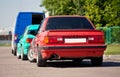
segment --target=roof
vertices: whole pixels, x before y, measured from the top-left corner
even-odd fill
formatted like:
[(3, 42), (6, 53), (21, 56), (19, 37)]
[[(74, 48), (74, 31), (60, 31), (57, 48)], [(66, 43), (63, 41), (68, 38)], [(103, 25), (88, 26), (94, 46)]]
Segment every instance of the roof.
[(82, 16), (76, 15), (59, 15), (57, 16), (49, 16), (48, 18), (60, 17), (82, 17), (86, 18), (86, 16)]
[(38, 29), (39, 28), (39, 24), (35, 24), (37, 25), (31, 25), (27, 26), (27, 29), (32, 30)]
[(30, 13), (35, 14), (33, 13), (37, 14), (35, 13), (41, 14), (45, 14), (42, 12), (19, 12), (19, 14), (24, 13), (24, 14), (27, 13), (32, 14)]

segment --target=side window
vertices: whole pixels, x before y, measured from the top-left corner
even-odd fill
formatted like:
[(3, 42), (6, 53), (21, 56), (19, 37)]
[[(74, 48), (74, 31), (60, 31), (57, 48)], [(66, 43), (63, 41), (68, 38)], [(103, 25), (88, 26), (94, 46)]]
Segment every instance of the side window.
[(37, 35), (35, 34), (37, 34), (37, 31), (35, 30), (29, 30), (27, 34)]

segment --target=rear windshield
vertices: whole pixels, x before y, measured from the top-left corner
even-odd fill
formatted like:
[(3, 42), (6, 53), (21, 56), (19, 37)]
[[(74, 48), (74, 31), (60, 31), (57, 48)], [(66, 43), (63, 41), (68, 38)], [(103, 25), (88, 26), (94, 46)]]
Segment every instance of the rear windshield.
[(27, 34), (36, 35), (37, 34), (37, 30), (29, 30), (27, 33)]
[(46, 29), (47, 30), (61, 29), (94, 29), (90, 22), (85, 18), (83, 17), (57, 17), (53, 18), (50, 18), (48, 21)]

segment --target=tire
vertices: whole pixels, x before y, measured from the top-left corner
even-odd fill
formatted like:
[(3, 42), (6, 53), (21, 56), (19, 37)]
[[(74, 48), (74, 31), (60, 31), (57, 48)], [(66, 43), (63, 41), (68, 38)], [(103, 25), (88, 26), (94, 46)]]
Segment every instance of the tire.
[(40, 48), (38, 46), (37, 50), (38, 54), (37, 55), (37, 66), (40, 67), (45, 67), (46, 65), (46, 60), (42, 58), (41, 51), (40, 53)]
[(13, 49), (11, 53), (13, 54)]
[(93, 66), (101, 66), (103, 62), (103, 57), (96, 57), (94, 58), (93, 59), (92, 57), (91, 62)]
[(20, 59), (21, 57), (19, 53), (18, 52), (17, 50), (17, 58)]
[(21, 60), (27, 60), (27, 55), (24, 55), (24, 49), (22, 47), (21, 52)]
[(18, 49), (14, 48), (16, 49), (12, 51), (14, 56), (16, 56), (16, 50)]
[(27, 56), (29, 61), (32, 62), (36, 62), (36, 61), (33, 56), (34, 54), (34, 53), (30, 47), (28, 50), (28, 55)]

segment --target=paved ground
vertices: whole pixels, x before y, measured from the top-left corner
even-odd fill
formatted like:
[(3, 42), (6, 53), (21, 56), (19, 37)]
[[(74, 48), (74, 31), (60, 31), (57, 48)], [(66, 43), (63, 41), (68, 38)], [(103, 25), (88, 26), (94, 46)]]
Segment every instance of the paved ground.
[(104, 61), (103, 66), (99, 67), (95, 67), (91, 66), (90, 62), (89, 61), (85, 61), (81, 63), (75, 64), (71, 62), (66, 62), (52, 63), (48, 63), (48, 67), (38, 67), (37, 68), (36, 63), (31, 63), (28, 61), (22, 61), (11, 54), (11, 50), (10, 47), (0, 47), (0, 77), (119, 77), (120, 75), (120, 60), (117, 60), (109, 58), (104, 58)]
[(107, 59), (120, 61), (120, 55), (104, 55), (104, 59)]

